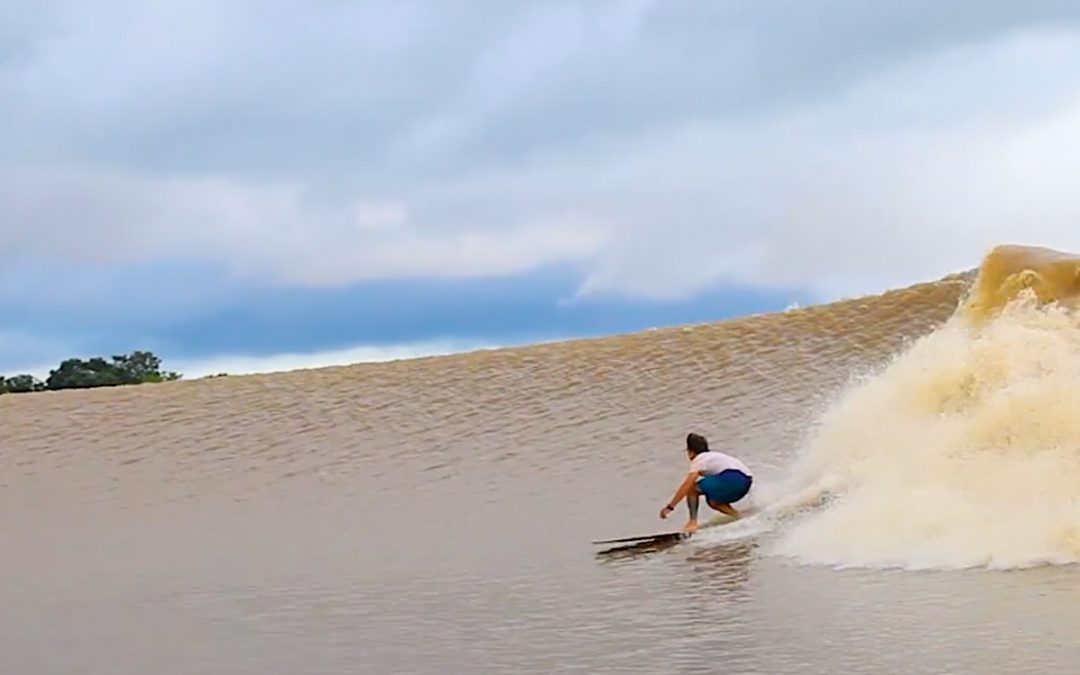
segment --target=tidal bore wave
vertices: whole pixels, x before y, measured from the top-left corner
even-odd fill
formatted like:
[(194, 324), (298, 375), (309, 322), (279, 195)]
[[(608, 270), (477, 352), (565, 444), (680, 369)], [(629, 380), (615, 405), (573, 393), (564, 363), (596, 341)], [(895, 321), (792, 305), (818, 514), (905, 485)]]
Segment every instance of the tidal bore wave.
[[(614, 502), (611, 527), (636, 527), (622, 513), (653, 515), (651, 502), (663, 498), (682, 457), (676, 445), (689, 429), (699, 430), (763, 471), (757, 496), (764, 517), (714, 536), (756, 535), (763, 526), (779, 552), (809, 563), (861, 566), (1009, 568), (1080, 561), (1080, 386), (1080, 258), (1044, 249), (1000, 246), (974, 271), (873, 296), (715, 323), (424, 359), (96, 390), (0, 396), (0, 484), (11, 504), (34, 505), (14, 521), (30, 540), (45, 531), (60, 545), (87, 528), (75, 525), (91, 513), (105, 523), (122, 522), (132, 514), (211, 512), (224, 521), (241, 507), (263, 514), (286, 498), (300, 510), (322, 504), (357, 515), (399, 501), (401, 485), (418, 485), (412, 500), (436, 535), (463, 537), (478, 494), (509, 515), (524, 496), (537, 499), (532, 508), (563, 528), (579, 522), (581, 539), (595, 535), (594, 513), (567, 511), (586, 494)], [(779, 473), (791, 483), (770, 485), (767, 477)], [(378, 531), (380, 518), (373, 518), (360, 529)]]

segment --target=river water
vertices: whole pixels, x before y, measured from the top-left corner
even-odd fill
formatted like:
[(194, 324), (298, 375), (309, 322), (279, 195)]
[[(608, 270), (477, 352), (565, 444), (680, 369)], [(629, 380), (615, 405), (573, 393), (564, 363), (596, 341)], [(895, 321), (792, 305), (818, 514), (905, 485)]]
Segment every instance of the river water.
[[(387, 363), (132, 387), (0, 396), (0, 532), (4, 546), (0, 672), (16, 674), (655, 673), (1076, 673), (1080, 653), (1080, 423), (1072, 421), (1080, 378), (1080, 332), (1067, 311), (1031, 305), (998, 315), (975, 301), (959, 306), (972, 277), (960, 276), (867, 298), (775, 314), (598, 339)], [(715, 524), (684, 543), (604, 554), (591, 540), (677, 528), (685, 512), (663, 522), (656, 516), (686, 471), (683, 438), (695, 430), (748, 463), (758, 476), (743, 521)], [(1063, 262), (1026, 249), (984, 261), (978, 292), (1016, 278), (1018, 263), (1050, 284)]]

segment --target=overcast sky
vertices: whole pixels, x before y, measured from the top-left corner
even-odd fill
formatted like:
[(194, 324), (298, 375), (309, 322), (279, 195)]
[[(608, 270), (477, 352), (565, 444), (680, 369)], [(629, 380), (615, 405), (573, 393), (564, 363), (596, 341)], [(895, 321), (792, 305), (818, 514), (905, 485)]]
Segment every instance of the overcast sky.
[(116, 352), (152, 346), (196, 369), (282, 354), (391, 354), (605, 332), (773, 309), (908, 284), (974, 266), (990, 246), (1010, 241), (1080, 251), (1080, 199), (1075, 198), (1080, 159), (1080, 5), (1070, 2), (983, 0), (789, 0), (371, 1), (0, 2), (0, 312), (0, 371), (38, 367), (74, 353)]

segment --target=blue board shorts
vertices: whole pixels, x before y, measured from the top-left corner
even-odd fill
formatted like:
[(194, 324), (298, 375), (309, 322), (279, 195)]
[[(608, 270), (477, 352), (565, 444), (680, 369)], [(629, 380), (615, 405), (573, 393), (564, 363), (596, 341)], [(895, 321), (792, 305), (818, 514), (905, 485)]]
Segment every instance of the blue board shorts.
[(733, 469), (728, 469), (718, 474), (711, 475), (700, 478), (697, 482), (698, 489), (708, 500), (718, 503), (734, 503), (746, 496), (751, 487), (753, 479), (739, 470)]

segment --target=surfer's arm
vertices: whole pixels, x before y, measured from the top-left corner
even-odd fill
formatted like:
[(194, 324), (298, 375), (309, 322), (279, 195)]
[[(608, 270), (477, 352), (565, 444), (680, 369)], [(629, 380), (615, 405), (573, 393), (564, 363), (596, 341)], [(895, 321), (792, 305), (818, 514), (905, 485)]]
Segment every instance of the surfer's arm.
[(673, 510), (688, 494), (701, 474), (697, 471), (691, 471), (686, 477), (680, 485), (672, 498), (665, 507), (665, 510)]

